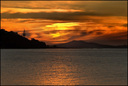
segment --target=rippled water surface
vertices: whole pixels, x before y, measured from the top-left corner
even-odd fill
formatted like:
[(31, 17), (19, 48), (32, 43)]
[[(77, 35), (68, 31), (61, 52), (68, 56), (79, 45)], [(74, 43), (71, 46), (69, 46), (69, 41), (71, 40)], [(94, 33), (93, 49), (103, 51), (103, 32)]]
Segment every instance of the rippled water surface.
[(3, 85), (126, 85), (127, 81), (127, 50), (125, 49), (2, 49), (1, 52), (1, 81)]

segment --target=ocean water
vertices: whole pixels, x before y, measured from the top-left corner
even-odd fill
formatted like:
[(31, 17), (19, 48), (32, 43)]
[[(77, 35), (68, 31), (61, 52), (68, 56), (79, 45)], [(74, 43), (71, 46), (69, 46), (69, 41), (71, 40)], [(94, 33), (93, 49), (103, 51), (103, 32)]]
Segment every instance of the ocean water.
[(4, 85), (126, 85), (127, 83), (127, 49), (2, 49), (1, 52), (1, 84)]

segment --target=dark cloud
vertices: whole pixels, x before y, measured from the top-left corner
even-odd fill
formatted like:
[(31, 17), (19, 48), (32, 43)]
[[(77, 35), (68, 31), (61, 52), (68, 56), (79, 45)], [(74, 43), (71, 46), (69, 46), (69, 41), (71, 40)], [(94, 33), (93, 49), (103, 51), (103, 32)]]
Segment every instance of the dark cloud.
[(104, 33), (100, 31), (99, 31), (95, 33), (98, 35), (100, 35)]
[(123, 32), (121, 32), (109, 34), (97, 37), (93, 39), (87, 41), (95, 42), (103, 44), (117, 45), (127, 45), (127, 37), (128, 33), (125, 31)]
[(87, 18), (84, 17), (83, 19), (82, 16), (108, 16), (104, 14), (102, 14), (91, 12), (81, 12), (67, 13), (62, 13), (56, 12), (48, 13), (42, 12), (38, 12), (32, 13), (34, 12), (30, 13), (13, 13), (5, 12), (1, 14), (2, 19), (3, 18), (8, 18), (6, 19), (11, 18), (13, 19), (18, 18), (26, 18), (39, 19), (43, 19), (58, 20), (70, 20), (68, 21), (73, 20), (78, 20), (76, 21), (81, 20), (89, 20), (91, 19), (87, 17)]
[(128, 24), (124, 24), (121, 26), (125, 27), (128, 27)]
[(19, 21), (15, 21), (19, 23), (30, 22), (32, 20), (21, 20)]
[(60, 31), (61, 30), (52, 30), (50, 31), (43, 31), (43, 33), (48, 34), (52, 34), (50, 33), (54, 34)]
[(105, 25), (109, 28), (113, 28), (118, 26), (121, 27), (127, 27), (128, 25), (128, 24), (117, 23), (116, 25), (116, 23), (112, 25), (107, 25), (109, 26)]
[(100, 35), (104, 33), (102, 32), (106, 30), (91, 30), (93, 31), (88, 31), (88, 34), (92, 34), (95, 33), (96, 35)]
[(109, 28), (116, 27), (111, 25), (109, 26), (107, 27)]
[(34, 33), (38, 36), (35, 38), (42, 38), (43, 36), (39, 33)]
[(87, 35), (87, 32), (85, 31), (80, 33), (82, 37), (83, 36)]
[(90, 35), (96, 33), (96, 35), (101, 35), (102, 33), (102, 32), (94, 30), (94, 31), (81, 30), (80, 30), (75, 33), (80, 33), (77, 35), (75, 34), (69, 37), (66, 41), (71, 41), (78, 38)]

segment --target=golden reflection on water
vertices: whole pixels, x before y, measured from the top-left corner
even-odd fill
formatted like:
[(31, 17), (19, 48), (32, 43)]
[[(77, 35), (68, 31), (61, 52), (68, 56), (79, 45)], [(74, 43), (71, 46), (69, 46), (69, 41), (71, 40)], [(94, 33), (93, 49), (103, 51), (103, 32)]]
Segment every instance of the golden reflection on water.
[[(39, 80), (38, 82), (42, 85), (82, 85), (84, 84), (88, 85), (92, 85), (92, 83), (95, 84), (95, 82), (92, 78), (91, 71), (88, 71), (89, 67), (87, 66), (86, 68), (88, 69), (83, 69), (85, 68), (84, 66), (79, 64), (74, 64), (76, 63), (72, 60), (73, 58), (61, 56), (55, 56), (55, 57), (47, 59), (47, 61), (41, 65), (45, 65), (43, 64), (47, 65), (41, 69), (42, 74), (39, 75), (40, 78), (37, 80)], [(83, 71), (84, 70), (86, 71)]]
[[(40, 76), (43, 76), (39, 79), (42, 81), (39, 81), (43, 84), (48, 85), (75, 85), (79, 84), (79, 79), (76, 77), (80, 76), (76, 74), (78, 73), (74, 73), (77, 71), (77, 67), (72, 64), (72, 60), (68, 58), (60, 57), (56, 57), (52, 59), (49, 59), (48, 63), (50, 63), (46, 66), (45, 71), (45, 73)], [(44, 71), (43, 69), (42, 72)]]

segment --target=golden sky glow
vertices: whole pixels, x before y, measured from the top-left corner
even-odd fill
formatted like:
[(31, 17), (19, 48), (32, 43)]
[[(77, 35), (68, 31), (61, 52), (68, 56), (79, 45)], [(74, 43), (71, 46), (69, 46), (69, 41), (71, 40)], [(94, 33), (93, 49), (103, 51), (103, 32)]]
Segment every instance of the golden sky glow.
[(126, 44), (127, 36), (127, 2), (125, 1), (35, 1), (37, 2), (31, 1), (2, 1), (1, 4), (1, 11), (2, 15), (1, 24), (1, 28), (2, 28), (8, 31), (14, 31), (20, 33), (18, 34), (22, 34), (22, 32), (25, 28), (27, 34), (27, 38), (31, 39), (32, 38), (38, 39), (38, 40), (46, 42), (48, 44), (64, 43), (67, 42), (74, 40), (82, 40), (91, 42), (95, 42), (103, 44)]
[(24, 13), (37, 12), (44, 12), (48, 13), (55, 12), (82, 12), (82, 10), (68, 9), (33, 9), (19, 8), (2, 8), (1, 13), (7, 12), (14, 13), (20, 12)]

